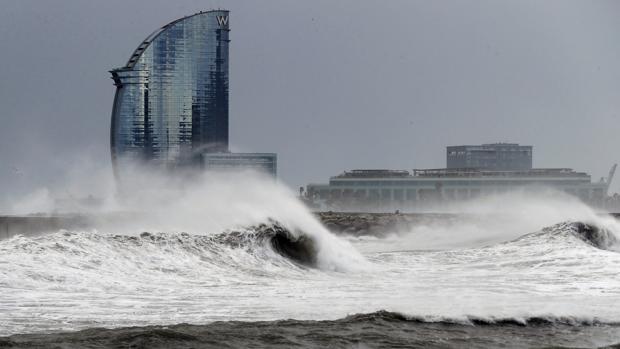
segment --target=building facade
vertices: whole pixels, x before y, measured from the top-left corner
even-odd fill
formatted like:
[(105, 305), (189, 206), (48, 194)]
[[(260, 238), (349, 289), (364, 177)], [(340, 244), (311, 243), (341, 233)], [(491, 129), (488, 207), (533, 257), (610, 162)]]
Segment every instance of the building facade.
[(206, 171), (221, 171), (232, 172), (248, 170), (254, 171), (272, 176), (273, 178), (277, 177), (277, 155), (274, 153), (202, 153), (203, 160), (202, 163)]
[(446, 153), (448, 169), (480, 169), (500, 171), (508, 171), (515, 170), (520, 171), (532, 169), (532, 146), (525, 146), (513, 143), (495, 143), (493, 144), (448, 146)]
[(112, 113), (111, 132), (111, 150), (113, 163), (116, 170), (121, 161), (144, 161), (170, 168), (194, 165), (201, 160), (201, 154), (205, 152), (228, 152), (229, 130), (229, 12), (224, 10), (202, 12), (176, 20), (155, 31), (142, 42), (133, 53), (125, 66), (111, 71), (116, 89)]
[(328, 184), (311, 184), (307, 186), (306, 192), (309, 200), (327, 209), (366, 210), (410, 210), (430, 208), (443, 204), (465, 201), (485, 196), (519, 190), (532, 193), (547, 189), (561, 191), (579, 198), (584, 202), (599, 207), (605, 203), (612, 173), (606, 181), (592, 182), (590, 175), (570, 169), (560, 168), (558, 169), (534, 169), (522, 171), (496, 171), (473, 169), (431, 169), (407, 171), (379, 170), (352, 170), (331, 178)]

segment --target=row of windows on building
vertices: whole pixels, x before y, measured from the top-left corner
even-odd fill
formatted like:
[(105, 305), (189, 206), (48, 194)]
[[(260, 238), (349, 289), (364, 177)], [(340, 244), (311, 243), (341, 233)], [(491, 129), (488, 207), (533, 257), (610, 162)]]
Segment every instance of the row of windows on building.
[(564, 186), (579, 185), (591, 182), (586, 178), (580, 178), (576, 179), (554, 180), (553, 182), (536, 180), (492, 180), (452, 180), (439, 182), (431, 181), (418, 181), (414, 180), (392, 181), (387, 180), (383, 181), (331, 181), (329, 186), (340, 187), (357, 187), (362, 186), (366, 187), (387, 186), (392, 187), (415, 186), (435, 186), (439, 184), (443, 186), (509, 186), (532, 185), (543, 185)]
[[(416, 201), (439, 200), (472, 199), (477, 197), (510, 192), (515, 190), (515, 188), (483, 188), (467, 189), (462, 188), (454, 189), (373, 189), (329, 189), (325, 188), (315, 189), (311, 187), (308, 194), (314, 199), (318, 199), (332, 201), (362, 201), (366, 200), (371, 202), (379, 200), (392, 202), (393, 201)], [(605, 197), (603, 188), (565, 188), (559, 189), (570, 195), (576, 196), (585, 201), (590, 202), (602, 201)], [(520, 189), (526, 192), (536, 192), (541, 189), (538, 187), (524, 187)]]

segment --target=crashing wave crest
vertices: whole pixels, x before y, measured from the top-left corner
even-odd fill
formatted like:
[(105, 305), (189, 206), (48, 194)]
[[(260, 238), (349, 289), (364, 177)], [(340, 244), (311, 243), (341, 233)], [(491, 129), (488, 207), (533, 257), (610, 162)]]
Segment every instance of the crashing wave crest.
[(572, 224), (574, 235), (595, 247), (606, 250), (617, 250), (619, 241), (614, 233), (608, 229), (591, 224), (577, 222)]
[(267, 224), (261, 224), (238, 230), (231, 230), (212, 235), (196, 235), (185, 233), (158, 233), (144, 232), (136, 236), (62, 231), (58, 233), (29, 238), (22, 236), (17, 236), (8, 241), (4, 241), (5, 247), (11, 246), (14, 251), (21, 251), (30, 254), (44, 254), (50, 252), (60, 252), (67, 255), (84, 256), (89, 254), (89, 246), (112, 247), (114, 251), (121, 252), (134, 251), (139, 248), (145, 253), (152, 248), (181, 252), (197, 255), (202, 259), (211, 259), (216, 262), (217, 256), (222, 257), (226, 253), (225, 249), (242, 249), (254, 256), (265, 257), (273, 256), (269, 251), (273, 252), (289, 261), (301, 266), (318, 267), (319, 251), (316, 239), (300, 230), (291, 231), (278, 222), (271, 221)]
[(602, 250), (620, 251), (620, 242), (614, 232), (609, 228), (598, 224), (581, 222), (563, 222), (542, 229), (542, 231), (522, 236), (517, 241), (534, 237), (544, 237), (556, 239), (565, 239), (568, 237), (575, 237), (589, 245)]
[(213, 241), (230, 245), (231, 246), (247, 246), (248, 242), (258, 242), (262, 246), (271, 248), (280, 255), (294, 262), (307, 266), (317, 266), (318, 250), (317, 241), (309, 235), (299, 230), (292, 232), (276, 221), (270, 221), (270, 224), (261, 224), (250, 227), (242, 231), (229, 231), (212, 237)]

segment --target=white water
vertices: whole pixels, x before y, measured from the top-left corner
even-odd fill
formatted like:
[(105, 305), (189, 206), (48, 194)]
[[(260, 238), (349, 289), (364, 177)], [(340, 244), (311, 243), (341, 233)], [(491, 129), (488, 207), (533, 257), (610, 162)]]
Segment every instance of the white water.
[[(356, 313), (368, 313), (383, 309), (428, 319), (509, 318), (523, 319), (534, 316), (620, 322), (620, 253), (597, 248), (574, 236), (569, 225), (557, 225), (548, 231), (511, 241), (518, 237), (564, 221), (589, 221), (618, 233), (620, 229), (614, 220), (600, 217), (574, 200), (509, 196), (497, 198), (499, 204), (474, 203), (476, 218), (448, 223), (440, 222), (406, 232), (393, 233), (387, 238), (338, 238), (326, 231), (294, 198), (287, 190), (262, 179), (230, 180), (210, 177), (204, 186), (185, 186), (155, 199), (152, 194), (136, 193), (126, 206), (116, 203), (118, 209), (142, 208), (132, 221), (108, 225), (110, 230), (95, 232), (60, 232), (32, 238), (18, 237), (0, 242), (0, 335), (46, 331), (73, 330), (97, 326), (109, 327), (182, 323), (206, 323), (217, 320), (333, 319)], [(316, 239), (319, 247), (318, 268), (302, 267), (275, 253), (269, 246), (251, 243), (241, 246), (218, 243), (204, 236), (244, 225), (266, 222), (268, 218), (277, 219), (292, 231), (302, 231)], [(145, 230), (155, 234), (139, 236)]]
[(356, 248), (366, 251), (423, 250), (471, 248), (495, 244), (515, 239), (523, 235), (561, 222), (572, 221), (590, 222), (607, 227), (611, 230), (620, 232), (620, 223), (612, 218), (600, 215), (574, 197), (560, 192), (548, 190), (536, 194), (520, 192), (521, 191), (495, 195), (451, 207), (446, 211), (461, 217), (442, 220), (435, 220), (430, 224), (419, 223), (410, 229), (399, 229), (380, 241), (369, 237), (370, 244), (363, 244), (362, 239), (357, 240), (363, 245)]

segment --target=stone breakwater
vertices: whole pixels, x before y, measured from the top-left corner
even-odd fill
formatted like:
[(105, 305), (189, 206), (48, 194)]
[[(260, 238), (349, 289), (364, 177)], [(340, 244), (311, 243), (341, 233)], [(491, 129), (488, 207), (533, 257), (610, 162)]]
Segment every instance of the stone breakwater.
[[(475, 215), (448, 213), (369, 213), (333, 212), (316, 212), (315, 216), (334, 234), (346, 234), (359, 236), (366, 235), (379, 235), (387, 233), (395, 233), (407, 231), (416, 226), (427, 225), (440, 221), (444, 223), (456, 222), (462, 220), (475, 219)], [(0, 216), (0, 239), (5, 239), (20, 234), (28, 236), (38, 235), (63, 229), (68, 230), (90, 230), (104, 227), (111, 221), (121, 222), (131, 220), (134, 214), (118, 213), (117, 214), (97, 215), (26, 216)], [(611, 213), (615, 217), (620, 218), (620, 213)]]
[(114, 222), (126, 222), (131, 220), (136, 215), (131, 213), (112, 213), (99, 215), (89, 214), (72, 214), (50, 215), (1, 216), (0, 217), (0, 240), (12, 237), (16, 235), (33, 236), (39, 235), (51, 232), (56, 232), (60, 230), (81, 231), (85, 230), (104, 229)]
[[(327, 229), (336, 234), (345, 234), (358, 236), (367, 235), (381, 235), (387, 233), (393, 233), (406, 232), (417, 226), (430, 225), (440, 221), (445, 224), (473, 221), (481, 217), (473, 214), (443, 213), (367, 213), (333, 212), (318, 212), (314, 214), (320, 219)], [(620, 213), (609, 213), (613, 216), (620, 219)]]
[(70, 216), (0, 216), (0, 239), (6, 239), (19, 234), (27, 236), (31, 236), (53, 231), (57, 231), (61, 229), (77, 229), (86, 228), (90, 225), (87, 218), (83, 216), (72, 215)]
[(336, 234), (344, 234), (360, 236), (365, 235), (379, 235), (387, 233), (396, 233), (411, 230), (414, 226), (427, 225), (439, 221), (448, 222), (462, 219), (467, 215), (447, 213), (365, 213), (331, 212), (317, 212), (315, 214), (328, 230)]
[[(363, 235), (377, 235), (388, 232), (392, 233), (409, 230), (410, 228), (418, 225), (427, 224), (440, 220), (445, 222), (462, 218), (462, 215), (455, 214), (423, 213), (414, 214), (374, 213), (316, 212), (315, 216), (332, 232), (336, 234)], [(95, 229), (104, 230), (110, 221), (119, 222), (131, 220), (132, 215), (120, 214), (110, 214), (106, 215), (73, 215), (51, 216), (0, 216), (0, 239), (7, 238), (20, 234), (28, 236), (32, 236), (60, 230), (90, 230)]]

